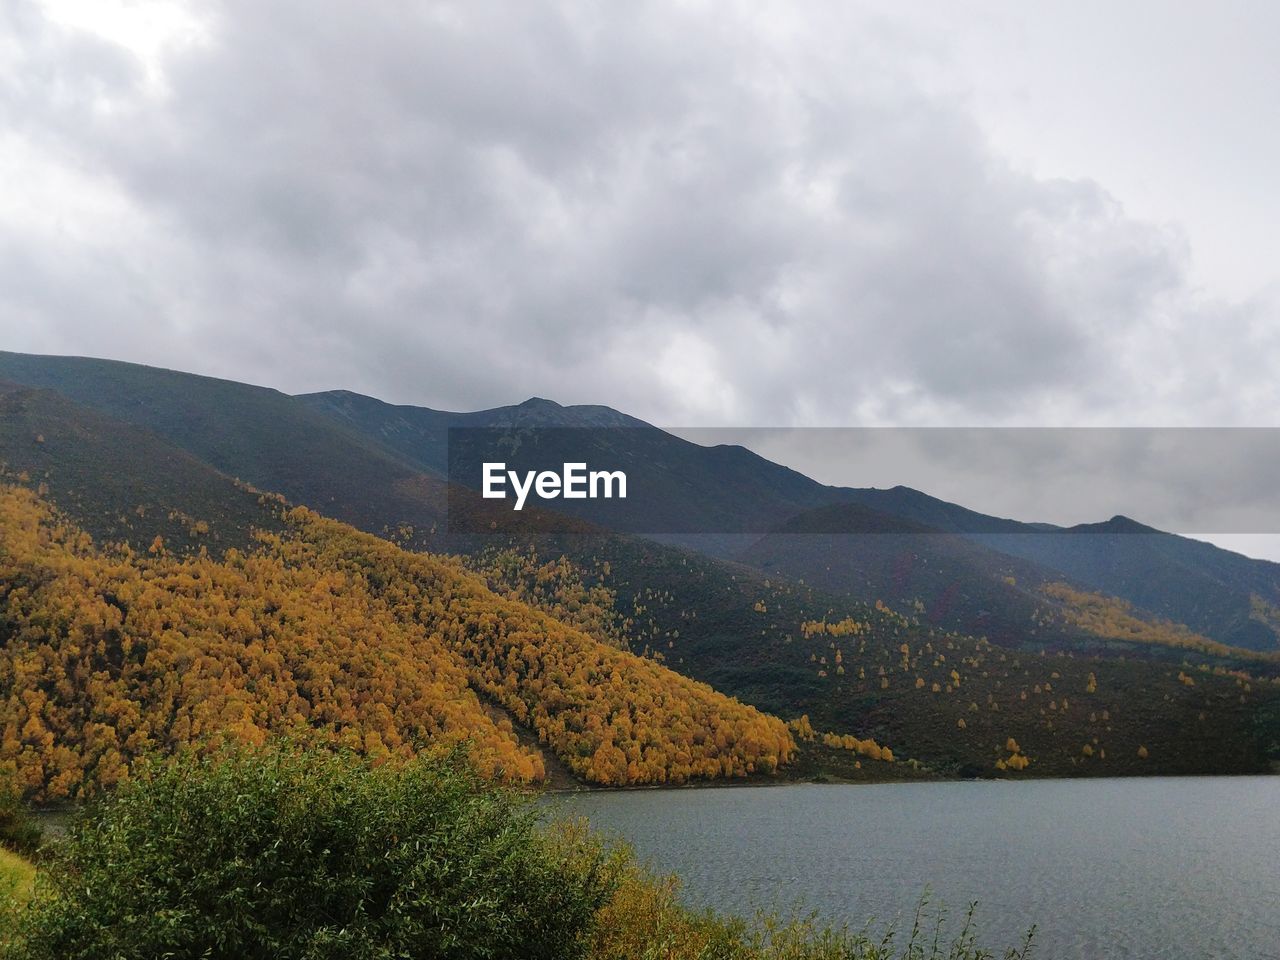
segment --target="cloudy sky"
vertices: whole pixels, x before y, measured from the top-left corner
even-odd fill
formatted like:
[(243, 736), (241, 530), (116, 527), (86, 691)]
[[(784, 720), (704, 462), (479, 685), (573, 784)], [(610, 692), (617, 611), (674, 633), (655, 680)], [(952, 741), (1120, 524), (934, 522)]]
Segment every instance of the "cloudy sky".
[(539, 396), (610, 404), (663, 425), (1277, 424), (1280, 350), (1275, 223), (1280, 223), (1277, 16), (1266, 4), (1127, 2), (926, 4), (788, 3), (311, 3), (304, 0), (145, 4), (118, 0), (0, 0), (0, 344), (14, 350), (106, 356), (261, 382), (293, 392), (343, 386), (393, 400), (462, 410)]

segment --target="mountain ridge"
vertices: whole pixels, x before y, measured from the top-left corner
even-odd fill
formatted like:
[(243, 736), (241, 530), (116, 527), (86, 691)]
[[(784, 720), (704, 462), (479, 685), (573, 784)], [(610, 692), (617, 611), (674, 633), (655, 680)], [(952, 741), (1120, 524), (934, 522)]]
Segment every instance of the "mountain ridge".
[[(462, 413), (389, 403), (348, 390), (291, 396), (269, 388), (112, 361), (0, 353), (0, 378), (58, 390), (71, 399), (153, 431), (226, 473), (376, 532), (409, 524), (417, 530), (433, 530), (443, 519), (448, 476), (448, 430), (474, 426), (538, 443), (552, 460), (584, 458), (565, 436), (649, 480), (650, 499), (611, 502), (606, 512), (588, 500), (566, 509), (573, 517), (637, 532), (671, 533), (667, 540), (723, 559), (752, 561), (752, 544), (799, 515), (845, 503), (924, 527), (910, 547), (883, 558), (884, 569), (953, 557), (958, 549), (928, 536), (961, 535), (988, 552), (977, 565), (936, 588), (949, 595), (983, 595), (999, 589), (990, 572), (1022, 561), (1084, 588), (1107, 593), (1228, 645), (1266, 651), (1280, 648), (1280, 621), (1266, 612), (1280, 607), (1280, 566), (1158, 531), (1118, 514), (1109, 520), (1066, 528), (990, 516), (901, 485), (886, 489), (827, 486), (740, 446), (703, 447), (603, 405), (564, 406), (537, 396), (512, 406)], [(828, 546), (807, 557), (793, 550), (786, 575), (813, 577), (828, 566)], [(971, 630), (973, 609), (950, 625)], [(294, 442), (281, 446), (277, 438), (287, 432)], [(711, 529), (722, 536), (690, 536)]]

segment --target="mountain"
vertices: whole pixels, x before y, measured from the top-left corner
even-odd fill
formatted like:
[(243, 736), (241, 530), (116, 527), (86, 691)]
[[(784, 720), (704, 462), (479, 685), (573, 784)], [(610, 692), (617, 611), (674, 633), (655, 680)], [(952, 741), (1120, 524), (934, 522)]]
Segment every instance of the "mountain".
[[(604, 408), (561, 407), (544, 400), (469, 415), (395, 407), (349, 393), (292, 397), (262, 388), (125, 364), (0, 354), (0, 377), (63, 403), (66, 416), (92, 421), (107, 446), (137, 446), (46, 466), (76, 475), (72, 489), (99, 489), (101, 505), (49, 490), (56, 504), (79, 523), (128, 512), (153, 489), (176, 456), (189, 458), (207, 491), (224, 490), (229, 503), (188, 514), (231, 543), (235, 509), (229, 500), (265, 490), (408, 548), (456, 553), (497, 595), (542, 612), (605, 645), (619, 645), (766, 712), (796, 722), (800, 769), (839, 770), (841, 776), (871, 776), (858, 765), (868, 742), (891, 746), (903, 773), (990, 775), (1031, 763), (1031, 772), (1047, 775), (1260, 771), (1279, 753), (1275, 688), (1219, 655), (1102, 636), (1075, 644), (1089, 620), (1045, 619), (1045, 610), (1066, 609), (1067, 601), (1035, 594), (1042, 578), (1072, 579), (1046, 563), (994, 549), (980, 539), (1022, 528), (910, 492), (886, 491), (922, 513), (918, 520), (856, 502), (858, 491), (826, 487), (737, 447), (702, 448)], [(538, 456), (562, 456), (572, 435), (596, 446), (574, 448), (576, 460), (625, 456), (680, 504), (657, 521), (736, 522), (733, 560), (723, 540), (701, 553), (590, 525), (591, 514), (568, 526), (461, 536), (443, 529), (447, 509), (476, 495), (446, 481), (440, 435), (475, 427), (508, 444), (549, 444)], [(15, 463), (31, 455), (30, 427), (0, 437), (0, 460)], [(820, 535), (832, 530), (859, 538), (835, 557)], [(146, 550), (152, 531), (125, 527), (113, 536)], [(912, 554), (903, 591), (890, 593), (903, 553)], [(173, 551), (199, 549), (199, 539), (173, 543)], [(1016, 629), (1024, 614), (1035, 618), (1023, 633)], [(830, 563), (830, 582), (815, 575)], [(958, 532), (986, 522), (980, 533)]]
[[(949, 629), (982, 633), (1004, 642), (1030, 631), (1027, 618), (1057, 603), (1037, 590), (1044, 583), (1060, 581), (1128, 601), (1143, 615), (1179, 623), (1213, 641), (1262, 652), (1280, 650), (1280, 566), (1121, 520), (1064, 529), (985, 515), (902, 486), (887, 490), (827, 487), (737, 446), (701, 447), (603, 406), (565, 407), (543, 399), (468, 414), (389, 404), (343, 390), (290, 397), (271, 389), (118, 362), (0, 353), (0, 380), (47, 389), (166, 440), (218, 471), (379, 534), (411, 529), (408, 544), (447, 548), (442, 535), (452, 496), (471, 509), (476, 502), (447, 481), (449, 431), (455, 431), (455, 480), (478, 484), (477, 460), (495, 448), (520, 469), (579, 459), (627, 470), (633, 492), (626, 501), (559, 501), (557, 509), (617, 530), (656, 534), (662, 540), (754, 566), (773, 575), (807, 579), (832, 592), (868, 603), (881, 598)], [(1049, 622), (1035, 627), (1040, 642), (1056, 641), (1076, 631)], [(917, 525), (886, 536), (883, 525), (894, 520)], [(466, 437), (480, 437), (468, 461)], [(791, 536), (802, 522), (810, 538)]]
[[(63, 415), (98, 430), (109, 454), (58, 460), (55, 472), (74, 478), (71, 490), (98, 490), (96, 501), (57, 496), (56, 504), (98, 537), (127, 541), (144, 551), (158, 532), (155, 510), (124, 528), (114, 522), (167, 476), (175, 460), (197, 464), (211, 484), (225, 486), (229, 499), (242, 495), (232, 475), (374, 534), (390, 536), (406, 546), (479, 554), (512, 546), (508, 538), (446, 538), (440, 530), (447, 505), (445, 486), (425, 453), (419, 459), (405, 444), (385, 450), (316, 412), (314, 398), (295, 399), (263, 388), (115, 362), (0, 354), (3, 375), (39, 383), (40, 389), (20, 388), (61, 406)], [(544, 532), (538, 546), (546, 555), (569, 555), (588, 572), (605, 569), (637, 651), (647, 646), (655, 656), (677, 637), (684, 648), (666, 659), (692, 676), (717, 684), (766, 708), (787, 709), (822, 691), (807, 667), (792, 681), (759, 642), (761, 627), (754, 606), (764, 596), (791, 627), (826, 614), (831, 604), (781, 585), (766, 587), (753, 571), (634, 538), (601, 534), (549, 540)], [(474, 419), (487, 426), (544, 422), (553, 405), (537, 403), (483, 413)], [(13, 425), (0, 452), (4, 462), (25, 464), (35, 427)], [(181, 511), (201, 519), (214, 515), (216, 497), (195, 512), (196, 498), (179, 502)], [(174, 492), (200, 487), (179, 475)], [(415, 416), (415, 429), (430, 430), (430, 416)], [(665, 434), (648, 427), (655, 443), (667, 443)], [(173, 548), (200, 546), (166, 537)], [(236, 527), (242, 539), (251, 524), (241, 520)], [(672, 445), (696, 451), (694, 446), (670, 437)], [(865, 738), (875, 730), (859, 725), (855, 731)], [(257, 525), (270, 526), (272, 518), (261, 516)]]
[(766, 529), (795, 511), (826, 502), (825, 487), (739, 447), (704, 448), (603, 407), (563, 407), (543, 399), (467, 415), (392, 405), (346, 392), (291, 397), (272, 389), (126, 363), (85, 358), (47, 357), (0, 352), (0, 380), (54, 391), (82, 405), (159, 436), (224, 473), (376, 532), (408, 525), (424, 532), (444, 520), (448, 430), (464, 429), (525, 444), (511, 459), (513, 468), (528, 456), (540, 463), (579, 454), (632, 471), (649, 495), (629, 499), (618, 517), (586, 500), (577, 515), (623, 529)]
[[(1028, 617), (1053, 602), (1036, 588), (1060, 580), (1123, 599), (1154, 617), (1181, 623), (1217, 642), (1257, 651), (1280, 651), (1280, 564), (1248, 558), (1199, 541), (1157, 531), (1124, 518), (1067, 528), (989, 516), (903, 486), (888, 489), (827, 487), (737, 446), (701, 447), (604, 407), (564, 407), (542, 400), (465, 415), (398, 406), (343, 392), (302, 396), (311, 408), (382, 443), (425, 470), (446, 474), (449, 429), (485, 432), (483, 450), (518, 448), (515, 465), (529, 470), (576, 459), (626, 469), (635, 495), (626, 502), (562, 501), (557, 509), (617, 529), (659, 535), (662, 540), (756, 566), (773, 574), (804, 578), (864, 601), (921, 602), (939, 624), (1007, 640), (1028, 631)], [(455, 471), (455, 479), (478, 478), (479, 450)], [(801, 525), (811, 539), (794, 537)]]

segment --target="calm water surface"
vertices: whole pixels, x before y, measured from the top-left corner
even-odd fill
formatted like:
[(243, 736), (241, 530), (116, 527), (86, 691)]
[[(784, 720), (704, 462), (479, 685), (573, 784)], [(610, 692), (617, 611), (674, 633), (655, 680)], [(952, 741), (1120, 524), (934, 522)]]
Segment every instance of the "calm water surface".
[(888, 919), (910, 912), (926, 887), (955, 914), (977, 899), (983, 944), (993, 948), (1014, 945), (1032, 922), (1038, 925), (1035, 956), (1044, 960), (1280, 958), (1280, 778), (1178, 778), (847, 786), (823, 785), (618, 792), (558, 796), (549, 802), (565, 814), (586, 815), (597, 828), (625, 837), (659, 869), (682, 875), (686, 901), (748, 916), (758, 907), (816, 909), (827, 918), (860, 926), (871, 916)]

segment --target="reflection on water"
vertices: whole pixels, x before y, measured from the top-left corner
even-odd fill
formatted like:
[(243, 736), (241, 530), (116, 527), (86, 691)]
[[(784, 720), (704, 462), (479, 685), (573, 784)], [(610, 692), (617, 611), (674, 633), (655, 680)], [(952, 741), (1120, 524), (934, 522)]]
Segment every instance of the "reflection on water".
[(557, 796), (549, 802), (567, 815), (587, 815), (597, 828), (623, 836), (660, 869), (681, 874), (688, 902), (749, 915), (758, 907), (815, 909), (828, 918), (860, 925), (871, 916), (888, 919), (911, 911), (926, 887), (956, 915), (976, 899), (984, 944), (1002, 948), (1016, 943), (1031, 923), (1038, 924), (1036, 956), (1049, 960), (1124, 958), (1171, 960), (1280, 957), (1280, 778), (1249, 777), (770, 787), (617, 792)]

